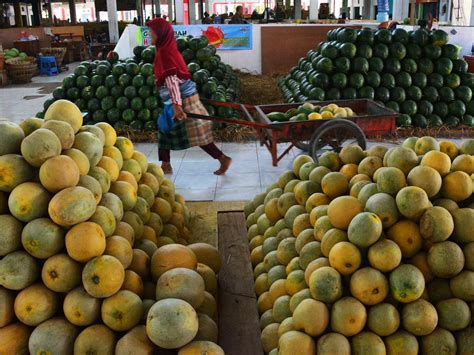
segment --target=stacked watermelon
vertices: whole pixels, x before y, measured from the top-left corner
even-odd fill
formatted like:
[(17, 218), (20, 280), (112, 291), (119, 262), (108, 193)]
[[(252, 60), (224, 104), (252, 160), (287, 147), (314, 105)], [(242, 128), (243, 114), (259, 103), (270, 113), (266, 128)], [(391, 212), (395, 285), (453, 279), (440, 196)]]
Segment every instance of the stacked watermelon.
[[(87, 123), (107, 122), (113, 125), (115, 129), (122, 129), (127, 126), (133, 129), (142, 130), (156, 130), (156, 118), (160, 114), (162, 106), (155, 83), (152, 64), (154, 53), (148, 60), (138, 63), (132, 58), (123, 61), (119, 60), (116, 53), (111, 52), (105, 60), (90, 62), (83, 62), (75, 68), (74, 73), (64, 78), (61, 85), (53, 90), (53, 98), (45, 101), (44, 106), (44, 113), (54, 101), (61, 99), (67, 99), (75, 103), (81, 111), (87, 113), (86, 118)], [(42, 112), (36, 115), (42, 117)]]
[[(136, 130), (156, 131), (156, 120), (161, 112), (162, 104), (153, 71), (153, 62), (155, 55), (155, 46), (138, 46), (133, 49), (134, 57), (124, 60), (120, 60), (116, 52), (109, 52), (106, 60), (98, 60), (91, 62), (83, 62), (75, 68), (74, 73), (64, 78), (62, 84), (53, 91), (53, 98), (46, 100), (44, 104), (44, 111), (36, 114), (41, 118), (52, 103), (60, 99), (66, 99), (75, 103), (81, 111), (87, 114), (85, 117), (86, 123), (108, 122), (116, 129), (130, 128)], [(190, 38), (177, 38), (179, 48), (198, 87), (201, 97), (224, 102), (231, 102), (236, 101), (239, 90), (239, 81), (231, 67), (221, 62), (214, 46), (208, 44), (206, 37)], [(206, 106), (210, 115), (231, 118), (236, 114), (232, 108), (217, 108)]]
[(350, 28), (338, 28), (328, 32), (328, 40), (319, 44), (318, 50), (310, 50), (305, 58), (301, 58), (297, 67), (292, 68), (289, 75), (280, 81), (279, 85), (287, 102), (302, 102), (310, 100), (332, 100), (365, 98), (375, 100), (400, 113), (398, 125), (422, 127), (447, 125), (452, 128), (459, 125), (474, 126), (474, 101), (472, 101), (472, 91), (474, 87), (474, 74), (467, 72), (468, 64), (459, 57), (460, 47), (448, 43), (448, 34), (441, 30), (430, 31), (423, 29), (408, 32), (400, 28), (391, 31), (386, 29), (373, 30), (368, 28), (363, 28), (358, 31)]
[[(182, 36), (177, 38), (177, 42), (178, 48), (186, 63), (193, 80), (197, 85), (201, 98), (224, 102), (233, 102), (237, 101), (239, 93), (239, 80), (231, 66), (224, 64), (216, 53), (216, 48), (208, 43), (208, 40), (206, 36), (194, 37), (190, 36), (186, 37)], [(210, 105), (205, 105), (208, 111), (210, 116), (216, 116), (228, 118), (232, 118), (236, 113), (232, 108), (224, 107), (214, 107)], [(140, 62), (144, 57), (148, 59), (150, 55), (148, 52), (150, 47), (135, 47), (134, 52), (136, 61)]]

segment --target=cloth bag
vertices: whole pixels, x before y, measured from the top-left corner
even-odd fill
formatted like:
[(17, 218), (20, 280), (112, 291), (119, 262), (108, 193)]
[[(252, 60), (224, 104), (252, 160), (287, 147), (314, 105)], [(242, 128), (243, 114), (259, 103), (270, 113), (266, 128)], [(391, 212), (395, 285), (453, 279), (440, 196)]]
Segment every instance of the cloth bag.
[(157, 124), (160, 131), (164, 133), (167, 133), (171, 131), (175, 128), (174, 114), (174, 110), (173, 106), (170, 102), (166, 102), (160, 115), (157, 120)]

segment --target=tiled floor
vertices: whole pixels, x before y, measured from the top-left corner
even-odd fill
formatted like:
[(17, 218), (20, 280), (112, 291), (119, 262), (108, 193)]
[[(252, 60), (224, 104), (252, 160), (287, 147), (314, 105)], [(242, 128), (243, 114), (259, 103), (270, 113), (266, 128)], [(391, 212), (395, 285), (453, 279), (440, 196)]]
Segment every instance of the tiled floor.
[[(273, 167), (270, 154), (265, 147), (261, 147), (256, 143), (239, 144), (233, 143), (220, 143), (219, 146), (225, 153), (233, 158), (233, 163), (226, 176), (217, 176), (212, 173), (218, 168), (219, 164), (199, 148), (194, 148), (183, 151), (174, 151), (171, 155), (174, 174), (168, 177), (173, 180), (178, 191), (184, 195), (186, 199), (198, 201), (211, 200), (223, 201), (244, 200), (252, 198), (257, 194), (263, 191), (269, 185), (275, 182), (281, 173), (291, 168), (292, 159), (302, 152), (295, 148), (280, 162), (277, 167)], [(75, 68), (72, 64), (69, 71), (53, 77), (35, 77), (32, 84), (26, 85), (12, 85), (0, 89), (0, 118), (18, 122), (27, 117), (34, 116), (36, 112), (41, 111), (43, 103), (50, 95), (41, 90), (43, 86), (60, 81)], [(156, 144), (136, 144), (136, 149), (145, 153), (151, 162), (158, 162), (158, 153)], [(285, 145), (279, 145), (279, 150), (283, 152)], [(369, 142), (374, 145), (377, 142)]]

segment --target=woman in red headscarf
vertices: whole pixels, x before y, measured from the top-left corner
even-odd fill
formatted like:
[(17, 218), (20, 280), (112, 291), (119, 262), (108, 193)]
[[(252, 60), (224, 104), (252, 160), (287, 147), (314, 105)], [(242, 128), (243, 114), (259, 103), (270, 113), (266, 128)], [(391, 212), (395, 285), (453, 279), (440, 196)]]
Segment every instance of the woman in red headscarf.
[(169, 174), (173, 172), (170, 161), (170, 150), (180, 150), (195, 146), (199, 146), (212, 157), (220, 161), (220, 168), (213, 173), (217, 175), (224, 175), (231, 163), (231, 158), (223, 154), (213, 142), (212, 127), (212, 121), (188, 119), (185, 112), (205, 115), (209, 114), (200, 101), (196, 86), (192, 80), (184, 60), (178, 50), (172, 27), (167, 21), (161, 18), (156, 18), (146, 23), (150, 29), (152, 42), (156, 48), (156, 53), (154, 63), (154, 72), (158, 88), (163, 102), (172, 104), (174, 109), (174, 128), (170, 131), (164, 132), (159, 130), (158, 134), (159, 158), (162, 162), (163, 171)]

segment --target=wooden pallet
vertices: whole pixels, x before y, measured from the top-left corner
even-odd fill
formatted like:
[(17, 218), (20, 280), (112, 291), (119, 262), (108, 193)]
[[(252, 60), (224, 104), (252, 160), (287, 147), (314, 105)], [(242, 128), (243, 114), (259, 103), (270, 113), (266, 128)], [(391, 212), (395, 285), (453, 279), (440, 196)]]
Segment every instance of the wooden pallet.
[(244, 212), (219, 212), (217, 217), (218, 225), (218, 247), (222, 260), (222, 265), (219, 275), (218, 308), (219, 312), (219, 344), (227, 355), (263, 355), (260, 338), (260, 331), (257, 304), (254, 288), (254, 281), (247, 236)]

